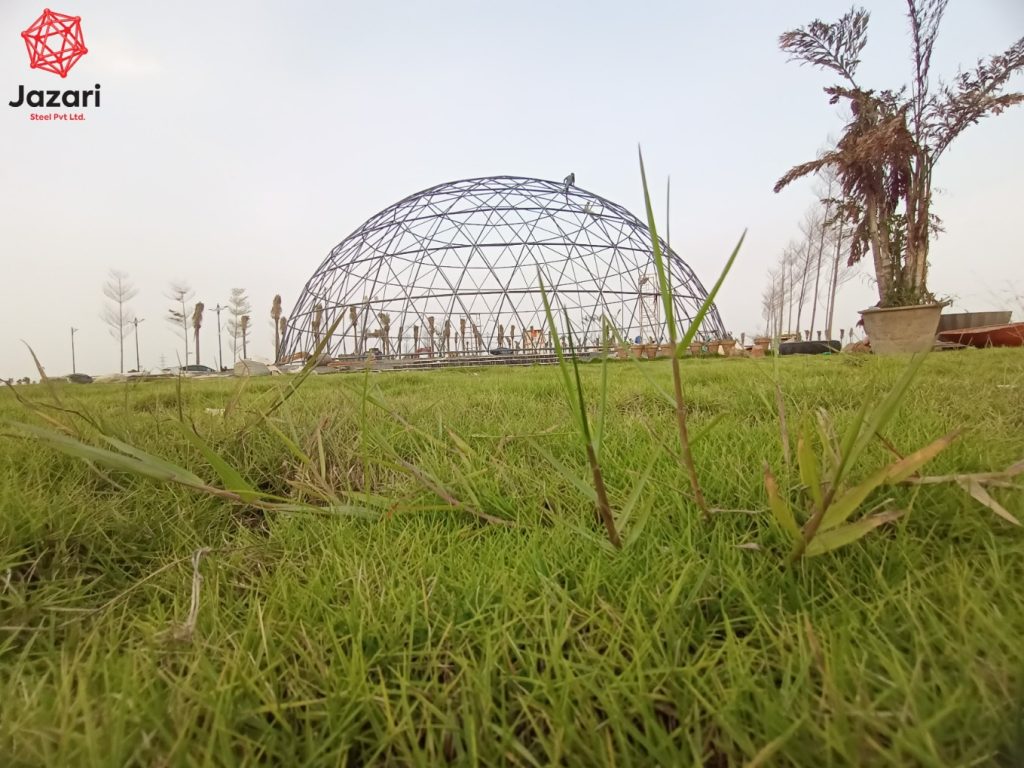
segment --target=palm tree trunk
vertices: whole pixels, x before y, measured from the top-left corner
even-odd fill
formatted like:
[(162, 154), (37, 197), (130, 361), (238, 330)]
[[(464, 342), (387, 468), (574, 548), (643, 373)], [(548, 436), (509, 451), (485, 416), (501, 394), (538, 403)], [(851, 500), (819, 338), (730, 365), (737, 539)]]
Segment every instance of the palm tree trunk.
[(884, 304), (891, 294), (893, 286), (892, 259), (889, 252), (888, 233), (883, 238), (880, 231), (881, 222), (879, 221), (876, 198), (871, 194), (865, 201), (869, 233), (869, 238), (874, 264), (880, 303)]
[(927, 291), (926, 284), (929, 240), (928, 233), (930, 198), (930, 180), (928, 171), (925, 166), (926, 161), (919, 158), (908, 194), (907, 217), (906, 269), (909, 279), (909, 288), (915, 298), (920, 299)]

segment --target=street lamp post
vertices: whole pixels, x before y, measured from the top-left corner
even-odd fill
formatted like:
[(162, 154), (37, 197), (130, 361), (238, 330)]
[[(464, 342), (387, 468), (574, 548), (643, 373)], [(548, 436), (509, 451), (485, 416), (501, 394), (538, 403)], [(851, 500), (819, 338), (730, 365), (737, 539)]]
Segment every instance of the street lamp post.
[(221, 323), (220, 314), (222, 310), (226, 309), (226, 307), (222, 307), (219, 303), (214, 309), (217, 316), (218, 328), (218, 370), (223, 370), (222, 348), (221, 343)]
[(73, 374), (77, 372), (76, 369), (75, 354), (74, 335), (79, 329), (72, 327), (70, 328), (71, 336), (72, 369)]
[(132, 322), (134, 326), (134, 330), (137, 362), (135, 371), (141, 373), (138, 328), (139, 323), (144, 322), (144, 319), (142, 319), (135, 317)]

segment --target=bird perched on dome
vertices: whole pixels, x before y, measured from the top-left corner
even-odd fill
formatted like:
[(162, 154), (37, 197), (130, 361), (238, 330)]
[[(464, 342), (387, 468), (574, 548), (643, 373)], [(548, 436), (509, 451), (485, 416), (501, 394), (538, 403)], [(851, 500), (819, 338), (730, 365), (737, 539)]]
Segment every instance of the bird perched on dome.
[(566, 191), (568, 191), (568, 188), (575, 185), (575, 176), (574, 172), (566, 176), (564, 180)]

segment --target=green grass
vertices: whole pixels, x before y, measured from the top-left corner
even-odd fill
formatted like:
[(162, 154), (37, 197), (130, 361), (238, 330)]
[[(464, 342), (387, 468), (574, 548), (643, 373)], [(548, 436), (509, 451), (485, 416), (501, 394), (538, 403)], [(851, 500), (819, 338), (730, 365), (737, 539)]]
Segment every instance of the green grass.
[[(717, 512), (703, 525), (678, 460), (673, 410), (631, 362), (611, 365), (600, 462), (613, 510), (628, 508), (631, 490), (650, 467), (650, 479), (622, 527), (625, 548), (614, 553), (596, 522), (588, 468), (554, 366), (311, 378), (274, 416), (274, 424), (319, 458), (333, 489), (384, 507), (381, 519), (261, 512), (182, 488), (94, 470), (28, 439), (0, 438), (0, 765), (508, 764), (625, 765), (1021, 765), (1024, 755), (1024, 535), (952, 485), (884, 488), (870, 502), (888, 498), (909, 513), (847, 548), (783, 568), (788, 543), (771, 522), (762, 481), (763, 462), (782, 466), (771, 360), (697, 360), (683, 363), (693, 431), (719, 419), (693, 446), (705, 495)], [(931, 355), (885, 435), (902, 451), (912, 450), (957, 427), (968, 432), (924, 469), (928, 474), (1001, 469), (1024, 457), (1024, 355), (1010, 350)], [(237, 393), (233, 382), (185, 382), (183, 409), (205, 437), (261, 491), (288, 496), (309, 474), (264, 425), (238, 438), (261, 398), (284, 383), (252, 379), (224, 417), (204, 412), (229, 405)], [(61, 397), (100, 416), (119, 438), (182, 465), (212, 483), (218, 478), (177, 426), (178, 402), (173, 384), (60, 386)], [(779, 361), (790, 423), (824, 406), (843, 428), (865, 397), (879, 397), (899, 376), (905, 361), (839, 356)], [(518, 523), (501, 527), (449, 507), (396, 461), (419, 467), (469, 508)], [(183, 633), (193, 589), (193, 553), (206, 546), (195, 630)], [(865, 477), (892, 457), (873, 444), (852, 478)], [(597, 411), (600, 365), (580, 368), (593, 415)], [(0, 393), (0, 421), (32, 420), (7, 391)], [(364, 382), (409, 426), (358, 399)], [(1008, 510), (1024, 520), (1024, 493), (995, 490)], [(672, 386), (669, 363), (640, 363), (665, 390)], [(21, 392), (45, 401), (43, 387)]]

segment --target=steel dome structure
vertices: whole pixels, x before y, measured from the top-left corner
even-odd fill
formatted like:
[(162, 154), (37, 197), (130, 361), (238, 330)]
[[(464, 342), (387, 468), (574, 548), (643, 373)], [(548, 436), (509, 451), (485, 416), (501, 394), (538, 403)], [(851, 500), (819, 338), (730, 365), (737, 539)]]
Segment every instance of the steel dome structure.
[[(489, 352), (522, 353), (551, 348), (537, 272), (541, 269), (562, 336), (563, 310), (567, 311), (577, 348), (599, 346), (604, 317), (630, 341), (665, 342), (667, 337), (648, 227), (623, 207), (576, 186), (572, 175), (563, 182), (512, 176), (492, 176), (444, 183), (416, 193), (379, 212), (334, 247), (307, 283), (293, 310), (282, 343), (280, 359), (295, 359), (312, 351), (340, 314), (341, 320), (325, 350), (335, 357), (371, 352), (388, 357), (442, 357), (485, 354)], [(662, 243), (668, 258), (675, 311), (678, 320), (692, 319), (708, 294), (692, 270)], [(698, 339), (708, 340), (726, 335), (717, 309), (711, 307), (698, 332)]]

